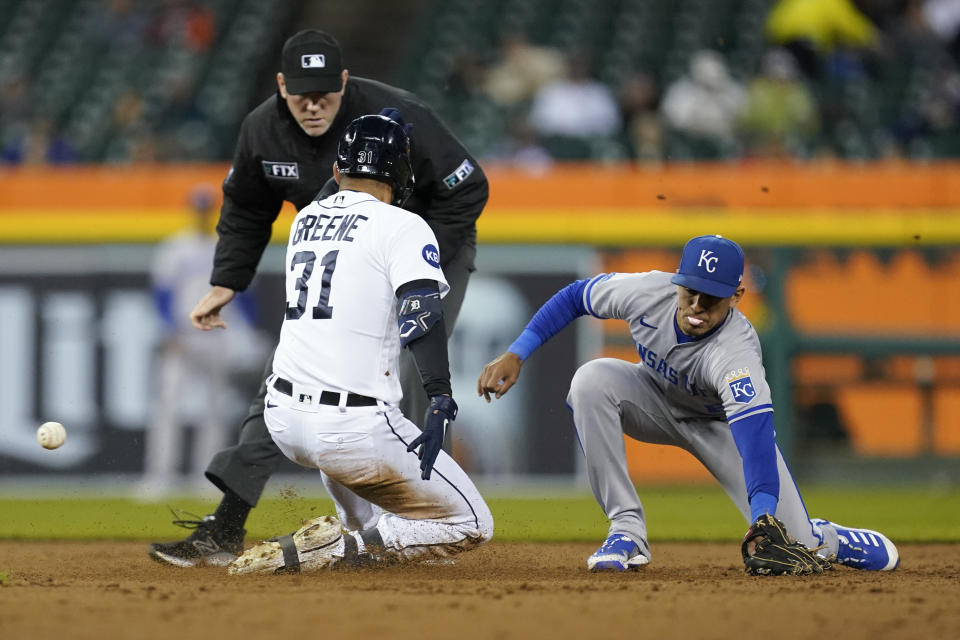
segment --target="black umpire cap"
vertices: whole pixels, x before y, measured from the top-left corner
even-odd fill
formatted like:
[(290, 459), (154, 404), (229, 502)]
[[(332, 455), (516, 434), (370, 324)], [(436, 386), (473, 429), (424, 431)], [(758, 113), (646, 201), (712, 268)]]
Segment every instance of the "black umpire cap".
[(281, 70), (284, 76), (287, 92), (293, 95), (319, 92), (324, 93), (339, 92), (342, 88), (341, 76), (343, 68), (341, 49), (336, 39), (324, 32), (317, 30), (302, 30), (286, 41), (282, 50)]

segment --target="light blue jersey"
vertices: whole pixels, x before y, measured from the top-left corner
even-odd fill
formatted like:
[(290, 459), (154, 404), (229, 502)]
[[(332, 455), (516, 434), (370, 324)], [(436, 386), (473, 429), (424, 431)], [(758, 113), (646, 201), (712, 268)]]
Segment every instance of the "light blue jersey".
[[(682, 447), (702, 463), (726, 491), (749, 524), (769, 515), (779, 519), (791, 536), (810, 549), (854, 568), (890, 571), (900, 561), (895, 546), (881, 533), (864, 529), (851, 530), (821, 519), (812, 522), (787, 465), (776, 444), (770, 389), (766, 381), (759, 338), (748, 319), (734, 307), (742, 294), (744, 255), (738, 244), (718, 236), (700, 236), (686, 243), (678, 272), (611, 273), (576, 281), (563, 288), (543, 304), (507, 351), (523, 362), (553, 336), (580, 316), (622, 320), (628, 323), (640, 362), (602, 357), (582, 364), (573, 375), (565, 403), (571, 409), (590, 487), (610, 522), (607, 540), (586, 562), (590, 571), (637, 569), (652, 558), (648, 539), (646, 517), (627, 463), (624, 437), (645, 443)], [(479, 384), (479, 391), (505, 393), (519, 373), (518, 359), (501, 356), (486, 366)], [(706, 334), (694, 329), (695, 337), (681, 332), (677, 315), (688, 330), (705, 322), (694, 309), (699, 305), (727, 315)], [(694, 294), (712, 297), (710, 301), (689, 302)]]
[(583, 303), (589, 314), (602, 319), (622, 319), (628, 323), (640, 360), (641, 369), (663, 393), (672, 415), (677, 420), (711, 419), (734, 423), (749, 416), (773, 411), (769, 388), (766, 382), (759, 339), (753, 327), (743, 314), (735, 309), (731, 310), (722, 324), (705, 337), (692, 341), (683, 338), (676, 327), (677, 287), (669, 282), (672, 274), (657, 271), (643, 273), (605, 274), (591, 279), (584, 288)]

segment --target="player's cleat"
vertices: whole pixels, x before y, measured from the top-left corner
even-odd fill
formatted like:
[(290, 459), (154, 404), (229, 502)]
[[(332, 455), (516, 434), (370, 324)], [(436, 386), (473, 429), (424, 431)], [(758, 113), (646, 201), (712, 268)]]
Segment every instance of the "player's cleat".
[(280, 573), (310, 571), (330, 566), (343, 555), (344, 546), (341, 542), (343, 538), (340, 522), (332, 516), (322, 516), (308, 521), (294, 533), (262, 542), (246, 551), (228, 566), (228, 574), (235, 575), (253, 573)]
[(238, 535), (229, 535), (224, 533), (212, 514), (199, 519), (193, 520), (178, 519), (173, 521), (175, 525), (194, 530), (188, 537), (180, 541), (165, 543), (154, 543), (150, 545), (149, 555), (156, 561), (182, 567), (209, 566), (225, 566), (237, 558), (243, 550), (243, 539), (246, 532), (242, 529)]
[(587, 559), (588, 570), (592, 572), (607, 571), (616, 571), (635, 570), (649, 563), (649, 559), (641, 550), (639, 545), (626, 535), (620, 534), (610, 534), (601, 547)]
[(822, 519), (812, 519), (812, 523), (818, 526), (828, 525), (834, 528), (838, 534), (839, 548), (834, 562), (849, 567), (863, 570), (882, 571), (890, 571), (896, 569), (900, 560), (897, 548), (887, 537), (880, 533), (872, 530), (847, 527)]

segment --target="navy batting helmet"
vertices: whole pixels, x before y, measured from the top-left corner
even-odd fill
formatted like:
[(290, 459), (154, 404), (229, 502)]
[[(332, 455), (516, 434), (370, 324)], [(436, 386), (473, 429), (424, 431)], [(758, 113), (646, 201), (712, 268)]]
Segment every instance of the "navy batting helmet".
[(337, 157), (337, 167), (342, 175), (374, 179), (389, 184), (393, 190), (393, 206), (402, 206), (413, 191), (414, 179), (409, 153), (410, 145), (407, 133), (402, 125), (387, 117), (379, 115), (365, 115), (356, 119), (349, 124), (339, 145)]

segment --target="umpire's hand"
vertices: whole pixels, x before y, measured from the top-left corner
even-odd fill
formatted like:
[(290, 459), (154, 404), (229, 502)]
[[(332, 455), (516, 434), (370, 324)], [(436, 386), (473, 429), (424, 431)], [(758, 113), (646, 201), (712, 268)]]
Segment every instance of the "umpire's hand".
[(229, 303), (235, 296), (235, 290), (220, 286), (213, 286), (209, 292), (199, 301), (190, 314), (190, 320), (195, 328), (206, 331), (217, 327), (226, 329), (227, 325), (220, 316), (221, 309)]
[(437, 395), (430, 398), (430, 405), (426, 412), (425, 425), (422, 433), (408, 445), (407, 451), (412, 452), (419, 447), (418, 455), (420, 459), (421, 479), (429, 480), (436, 460), (441, 449), (448, 424), (456, 419), (458, 408), (453, 398), (447, 395)]
[(478, 381), (478, 396), (482, 396), (489, 403), (491, 399), (489, 393), (494, 393), (497, 400), (506, 393), (517, 381), (523, 362), (518, 355), (508, 351), (502, 354), (485, 366)]

